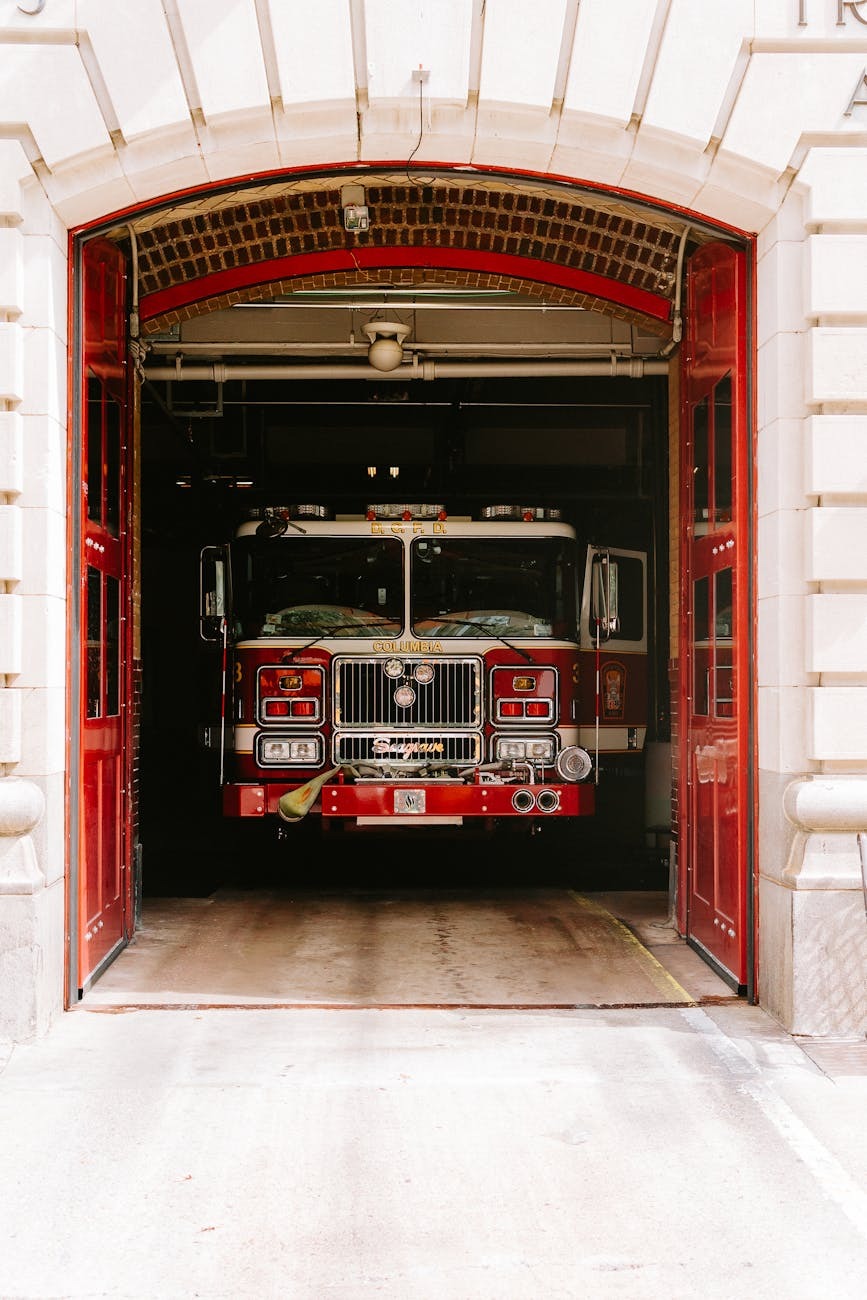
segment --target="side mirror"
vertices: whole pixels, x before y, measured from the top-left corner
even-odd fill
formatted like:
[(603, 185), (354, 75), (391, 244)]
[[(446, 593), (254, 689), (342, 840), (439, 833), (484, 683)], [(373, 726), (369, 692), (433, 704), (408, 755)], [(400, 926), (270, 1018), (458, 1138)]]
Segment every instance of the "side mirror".
[(592, 633), (598, 636), (600, 640), (607, 640), (619, 631), (618, 600), (618, 563), (612, 560), (608, 552), (598, 552), (593, 555), (592, 564), (590, 615)]
[(202, 549), (200, 556), (200, 589), (199, 616), (200, 634), (203, 640), (213, 642), (220, 641), (227, 614), (227, 566), (224, 548), (217, 546), (209, 546)]

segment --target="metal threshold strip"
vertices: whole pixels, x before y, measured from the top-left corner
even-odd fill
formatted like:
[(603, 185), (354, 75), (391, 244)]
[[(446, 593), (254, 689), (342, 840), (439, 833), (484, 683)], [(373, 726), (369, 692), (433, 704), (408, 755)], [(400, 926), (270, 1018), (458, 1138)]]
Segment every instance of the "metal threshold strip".
[(733, 994), (727, 997), (705, 996), (689, 1000), (675, 999), (651, 1002), (554, 1002), (550, 1003), (488, 1002), (447, 1002), (439, 1001), (408, 1003), (328, 1002), (230, 1002), (208, 1001), (184, 1002), (137, 1002), (97, 1005), (85, 1004), (76, 1009), (93, 1014), (125, 1014), (144, 1011), (295, 1011), (423, 1011), (431, 1010), (460, 1011), (568, 1012), (592, 1010), (612, 1011), (627, 1010), (681, 1009), (688, 1007), (714, 1006), (740, 1003), (742, 999)]

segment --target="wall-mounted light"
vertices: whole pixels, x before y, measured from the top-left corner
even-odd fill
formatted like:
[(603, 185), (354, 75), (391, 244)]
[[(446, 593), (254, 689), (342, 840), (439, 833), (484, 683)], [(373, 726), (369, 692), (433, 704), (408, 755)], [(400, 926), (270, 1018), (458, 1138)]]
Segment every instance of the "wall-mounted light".
[(341, 204), (343, 211), (344, 228), (349, 232), (362, 233), (368, 230), (370, 222), (368, 206), (365, 201), (365, 191), (363, 185), (345, 185), (341, 191)]
[(366, 205), (349, 205), (343, 209), (344, 227), (348, 232), (361, 233), (366, 232), (369, 228), (369, 211)]
[(363, 331), (370, 341), (368, 360), (371, 366), (381, 371), (390, 371), (396, 369), (403, 361), (403, 341), (410, 332), (410, 327), (394, 321), (375, 321), (363, 326)]
[(376, 465), (368, 465), (367, 468), (367, 473), (368, 477), (372, 478), (376, 477), (377, 469)]
[(399, 475), (400, 470), (398, 466), (389, 466), (389, 472), (390, 476), (395, 480)]

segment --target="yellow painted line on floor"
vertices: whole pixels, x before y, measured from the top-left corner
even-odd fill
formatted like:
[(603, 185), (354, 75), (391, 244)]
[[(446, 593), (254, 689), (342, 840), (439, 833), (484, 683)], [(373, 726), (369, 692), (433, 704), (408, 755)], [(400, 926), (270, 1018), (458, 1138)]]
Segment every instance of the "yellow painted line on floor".
[(648, 976), (656, 989), (671, 1000), (696, 1006), (696, 1001), (648, 950), (632, 931), (606, 908), (573, 890), (567, 890), (568, 893), (580, 910), (605, 920), (615, 929), (620, 932), (621, 936), (645, 968)]

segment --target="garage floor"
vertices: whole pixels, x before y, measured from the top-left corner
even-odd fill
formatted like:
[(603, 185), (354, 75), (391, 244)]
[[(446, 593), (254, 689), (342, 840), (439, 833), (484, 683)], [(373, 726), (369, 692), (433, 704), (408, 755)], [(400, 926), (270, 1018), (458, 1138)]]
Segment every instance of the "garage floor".
[(733, 1000), (734, 994), (679, 937), (668, 919), (668, 895), (660, 892), (586, 893), (550, 887), (546, 889), (407, 890), (314, 892), (307, 890), (219, 890), (207, 898), (146, 899), (140, 931), (84, 998), (86, 1007), (242, 1006), (556, 1008), (668, 1006)]

